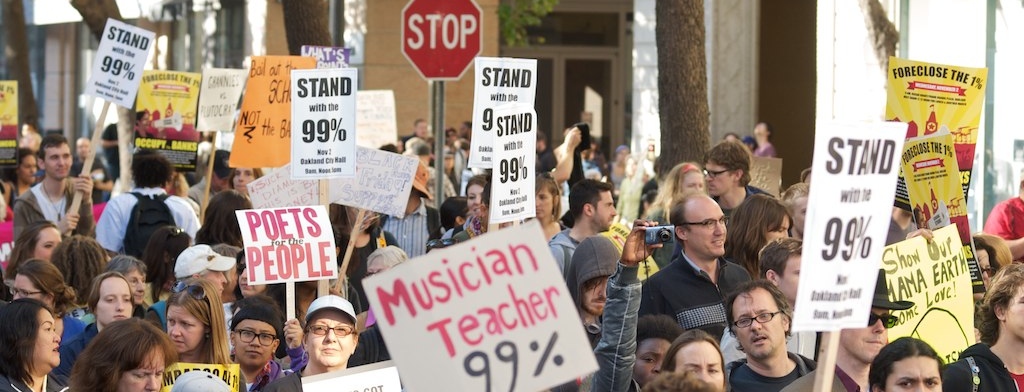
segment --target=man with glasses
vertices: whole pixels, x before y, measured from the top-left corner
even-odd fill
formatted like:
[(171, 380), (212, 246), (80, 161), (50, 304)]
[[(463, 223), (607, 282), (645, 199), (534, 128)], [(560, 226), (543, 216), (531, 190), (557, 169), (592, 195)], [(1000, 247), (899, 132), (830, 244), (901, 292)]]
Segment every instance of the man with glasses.
[[(895, 326), (898, 320), (896, 316), (889, 314), (894, 310), (907, 310), (915, 305), (910, 301), (890, 301), (884, 271), (879, 270), (872, 302), (872, 306), (866, 328), (843, 329), (840, 333), (839, 344), (836, 355), (835, 375), (830, 392), (841, 392), (869, 391), (868, 378), (871, 363), (888, 341), (887, 329)], [(788, 386), (782, 391), (789, 392), (813, 391), (815, 372), (811, 372)]]
[(725, 251), (724, 245), (726, 236), (725, 216), (718, 204), (704, 193), (688, 193), (669, 212), (677, 242), (682, 245), (682, 251), (674, 256), (670, 264), (647, 280), (642, 289), (640, 315), (653, 314), (665, 314), (673, 317), (684, 330), (701, 329), (716, 337), (722, 336), (726, 323), (726, 313), (723, 304), (723, 293), (730, 293), (739, 285), (751, 279), (744, 268), (723, 258)]
[(732, 210), (736, 208), (750, 195), (764, 192), (756, 187), (748, 186), (751, 180), (750, 171), (750, 151), (739, 142), (722, 141), (715, 146), (705, 154), (704, 171), (708, 192), (720, 206), (726, 216), (731, 215)]
[(285, 376), (290, 372), (283, 369), (273, 358), (283, 335), (284, 318), (277, 306), (265, 297), (249, 297), (238, 302), (239, 310), (232, 318), (230, 324), (230, 339), (235, 353), (234, 358), (247, 382), (246, 391), (253, 392), (262, 391), (269, 383)]
[[(287, 391), (302, 391), (301, 378), (346, 369), (349, 359), (354, 352), (358, 341), (358, 333), (355, 328), (356, 317), (352, 304), (339, 296), (327, 295), (314, 300), (307, 311), (305, 327), (302, 339), (304, 349), (308, 356), (308, 362), (302, 370), (271, 383), (263, 390), (268, 392)], [(295, 323), (296, 319), (288, 322)]]
[(794, 381), (814, 370), (817, 366), (814, 361), (798, 354), (787, 352), (786, 341), (790, 333), (792, 317), (792, 309), (782, 292), (771, 281), (761, 279), (745, 283), (729, 296), (725, 305), (728, 311), (729, 333), (735, 336), (741, 348), (746, 354), (746, 358), (729, 363), (726, 367), (727, 378), (733, 392), (753, 391), (778, 392)]

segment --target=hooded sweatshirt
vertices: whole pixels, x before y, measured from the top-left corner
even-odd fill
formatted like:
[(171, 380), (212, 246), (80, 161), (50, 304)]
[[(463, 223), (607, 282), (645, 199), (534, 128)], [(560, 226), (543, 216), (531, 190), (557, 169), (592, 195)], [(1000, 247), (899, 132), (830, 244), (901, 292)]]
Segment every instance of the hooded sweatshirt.
[[(978, 343), (969, 347), (960, 354), (959, 360), (947, 366), (943, 374), (943, 392), (972, 392), (1014, 392), (1018, 391), (1016, 384), (1003, 363), (991, 350), (989, 346), (983, 343)], [(972, 358), (977, 368), (976, 374), (967, 358)], [(979, 383), (975, 386), (974, 379), (977, 374)]]
[(569, 273), (569, 269), (572, 263), (571, 259), (579, 243), (569, 235), (571, 228), (566, 228), (554, 236), (549, 242), (549, 248), (564, 279), (568, 280)]
[[(611, 276), (615, 272), (617, 263), (621, 253), (608, 238), (600, 235), (596, 235), (587, 238), (578, 245), (572, 258), (566, 278), (569, 291), (576, 307), (582, 314), (583, 288), (586, 282), (592, 279)], [(595, 347), (600, 335), (600, 324), (595, 324), (585, 325), (592, 348)], [(601, 290), (600, 295), (605, 296), (605, 291)]]

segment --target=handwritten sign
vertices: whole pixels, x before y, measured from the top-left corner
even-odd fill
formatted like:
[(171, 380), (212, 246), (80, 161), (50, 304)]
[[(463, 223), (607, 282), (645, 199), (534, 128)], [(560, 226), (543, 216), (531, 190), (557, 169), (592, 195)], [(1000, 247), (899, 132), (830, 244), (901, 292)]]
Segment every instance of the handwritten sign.
[(348, 68), (351, 48), (302, 45), (300, 51), (301, 56), (306, 56), (315, 58), (317, 62), (317, 69), (327, 69)]
[(751, 180), (750, 185), (763, 190), (776, 197), (779, 196), (781, 186), (782, 158), (760, 157), (755, 157), (751, 156), (750, 172)]
[(948, 364), (957, 361), (960, 353), (974, 342), (973, 293), (969, 265), (961, 249), (956, 226), (952, 225), (933, 231), (933, 239), (930, 243), (922, 237), (917, 237), (885, 247), (882, 256), (882, 268), (885, 272), (890, 289), (889, 296), (891, 300), (902, 300), (914, 302), (914, 307), (904, 311), (896, 311), (892, 314), (898, 317), (898, 325), (888, 330), (890, 342), (904, 335), (926, 340)]
[(295, 180), (291, 179), (290, 165), (285, 165), (255, 180), (247, 185), (249, 195), (255, 209), (315, 205), (319, 203), (319, 185), (317, 180)]
[(116, 20), (108, 18), (102, 34), (100, 43), (92, 66), (91, 75), (85, 86), (84, 93), (131, 109), (135, 101), (143, 70), (155, 39), (155, 33)]
[(230, 159), (230, 167), (280, 167), (290, 161), (291, 114), (291, 69), (314, 69), (317, 61), (312, 57), (290, 56), (253, 56), (238, 121), (235, 130), (236, 134)]
[(302, 378), (302, 392), (335, 392), (339, 391), (339, 385), (343, 385), (345, 391), (372, 392), (401, 392), (402, 390), (399, 373), (392, 361), (384, 361), (368, 365)]
[(385, 339), (405, 384), (411, 391), (471, 391), (542, 390), (596, 370), (597, 365), (570, 296), (547, 246), (539, 225), (535, 221), (524, 225), (476, 237), (471, 241), (435, 251), (364, 280), (365, 289)]
[(794, 312), (793, 331), (835, 331), (845, 328), (861, 328), (868, 317), (881, 254), (889, 224), (897, 174), (899, 170), (898, 158), (904, 142), (905, 125), (898, 123), (865, 123), (855, 124), (834, 123), (817, 127), (812, 168), (814, 175), (808, 203), (804, 235), (803, 262)]
[(177, 169), (190, 171), (195, 169), (197, 156), (199, 135), (195, 127), (196, 109), (201, 81), (201, 75), (196, 73), (169, 71), (147, 71), (143, 72), (142, 80), (136, 102), (135, 144), (137, 148), (151, 149), (161, 152)]
[(177, 378), (183, 374), (192, 371), (205, 371), (210, 373), (224, 381), (232, 390), (241, 390), (241, 376), (239, 364), (226, 365), (191, 363), (180, 362), (169, 366), (164, 371), (161, 392), (170, 392), (173, 388), (174, 383)]
[(18, 102), (19, 98), (17, 81), (0, 81), (0, 165), (17, 165), (17, 159), (16, 155), (19, 123), (18, 110)]
[(244, 250), (246, 257), (248, 280), (254, 284), (262, 284), (331, 279), (337, 278), (337, 260), (334, 237), (326, 209), (322, 204), (315, 206), (244, 210), (235, 211), (243, 236)]
[(417, 158), (363, 147), (357, 147), (356, 178), (343, 178), (332, 180), (330, 200), (336, 203), (368, 210), (397, 217), (403, 217), (419, 162)]
[(343, 177), (353, 177), (355, 173), (355, 132), (356, 98), (354, 89), (358, 86), (358, 70), (352, 68), (336, 69), (292, 70), (292, 124), (291, 159), (292, 179), (317, 179)]
[(233, 122), (239, 99), (245, 86), (247, 71), (238, 69), (207, 68), (203, 70), (201, 89), (202, 93), (199, 99), (198, 119), (197, 130), (233, 131)]
[(490, 223), (500, 223), (535, 217), (536, 183), (534, 169), (536, 165), (536, 136), (537, 118), (533, 105), (509, 104), (493, 108), (492, 140), (495, 146), (492, 155), (494, 162), (491, 179)]
[(394, 94), (392, 90), (367, 90), (365, 91), (357, 91), (356, 118), (356, 129), (360, 130), (356, 136), (357, 145), (376, 149), (387, 144), (394, 143), (398, 140)]
[(494, 127), (496, 123), (493, 110), (497, 106), (510, 103), (519, 103), (533, 108), (535, 104), (537, 77), (537, 60), (531, 59), (477, 57), (474, 62), (475, 78), (472, 139), (468, 166), (472, 168), (492, 168), (492, 149), (497, 146), (494, 142)]

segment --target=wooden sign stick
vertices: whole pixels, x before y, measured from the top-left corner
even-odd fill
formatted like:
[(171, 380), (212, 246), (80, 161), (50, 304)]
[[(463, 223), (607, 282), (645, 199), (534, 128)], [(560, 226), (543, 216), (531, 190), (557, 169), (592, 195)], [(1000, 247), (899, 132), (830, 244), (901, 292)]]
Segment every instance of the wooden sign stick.
[[(104, 101), (104, 105), (93, 129), (91, 141), (93, 147), (83, 163), (81, 174), (91, 175), (91, 169), (94, 162), (96, 151), (96, 146), (101, 146), (101, 141), (102, 127), (107, 115), (110, 105), (110, 101)], [(77, 213), (81, 205), (83, 197), (87, 196), (91, 197), (91, 195), (86, 195), (82, 192), (75, 192), (72, 203), (67, 212), (72, 213)]]
[(207, 163), (208, 163), (205, 174), (206, 182), (201, 202), (200, 217), (200, 224), (204, 223), (205, 217), (209, 202), (209, 197), (211, 186), (213, 172), (213, 168), (215, 163), (216, 157), (217, 146), (219, 142), (220, 133), (219, 131), (214, 133), (214, 139), (210, 154)]
[(284, 284), (286, 284), (286, 308), (287, 312), (286, 319), (294, 318), (298, 318), (298, 315), (296, 315), (295, 296), (295, 282), (289, 281)]
[[(330, 207), (329, 196), (329, 181), (326, 179), (320, 179), (318, 188), (320, 204), (325, 206), (329, 212)], [(317, 292), (318, 297), (328, 295), (330, 286), (329, 280), (319, 280)], [(338, 282), (345, 278), (343, 269), (338, 272)]]
[(358, 211), (354, 225), (350, 234), (350, 238), (345, 252), (339, 272), (339, 278), (334, 288), (338, 290), (341, 296), (347, 298), (347, 288), (346, 271), (354, 250), (356, 240), (356, 236), (361, 229), (361, 227), (366, 211), (363, 209), (358, 209)]
[(822, 343), (819, 349), (817, 370), (814, 383), (813, 391), (826, 391), (830, 390), (833, 382), (840, 331), (826, 331), (821, 334)]

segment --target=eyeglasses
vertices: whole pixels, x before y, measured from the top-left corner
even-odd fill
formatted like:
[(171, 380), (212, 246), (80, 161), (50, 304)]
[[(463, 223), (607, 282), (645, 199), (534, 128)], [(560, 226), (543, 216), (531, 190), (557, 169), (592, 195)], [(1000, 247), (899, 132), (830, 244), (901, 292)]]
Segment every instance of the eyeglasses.
[(12, 296), (27, 297), (40, 294), (43, 292), (41, 291), (27, 291), (19, 289), (14, 287), (10, 287), (9, 291)]
[(762, 325), (770, 321), (777, 315), (783, 312), (780, 311), (775, 311), (777, 312), (764, 313), (756, 315), (754, 318), (743, 318), (739, 319), (732, 324), (739, 328), (746, 328), (752, 325), (755, 320)]
[(434, 249), (438, 249), (445, 248), (449, 246), (453, 245), (458, 242), (452, 238), (445, 239), (437, 239), (431, 240), (427, 242), (426, 247), (427, 252), (428, 252)]
[(713, 171), (705, 169), (704, 168), (703, 173), (705, 176), (713, 179), (722, 174), (731, 171), (731, 169), (726, 169), (718, 171)]
[(185, 233), (185, 230), (182, 228), (174, 226), (168, 226), (169, 228), (170, 236), (172, 237), (176, 237), (181, 235)]
[(870, 311), (868, 323), (868, 327), (874, 326), (880, 319), (887, 330), (896, 326), (898, 321), (898, 317), (888, 314), (880, 315)]
[(682, 222), (686, 225), (690, 225), (701, 226), (707, 228), (711, 228), (719, 224), (722, 226), (727, 226), (729, 218), (724, 216), (720, 219), (707, 219), (702, 221), (696, 222)]
[(350, 326), (346, 325), (340, 325), (332, 328), (322, 324), (312, 325), (307, 330), (317, 336), (326, 336), (329, 331), (334, 331), (336, 337), (346, 337), (354, 332), (354, 328)]
[(980, 268), (980, 271), (990, 276), (994, 275), (997, 271), (997, 269), (990, 266), (991, 267), (988, 267)]
[(264, 346), (268, 346), (274, 342), (277, 338), (277, 336), (273, 334), (265, 333), (258, 333), (255, 331), (247, 329), (240, 329), (233, 332), (238, 334), (243, 343), (251, 343), (257, 336), (259, 339), (259, 343)]
[(184, 281), (177, 281), (172, 288), (172, 293), (179, 293), (186, 292), (188, 295), (197, 300), (202, 300), (206, 298), (206, 293), (204, 288), (200, 285), (189, 285)]

